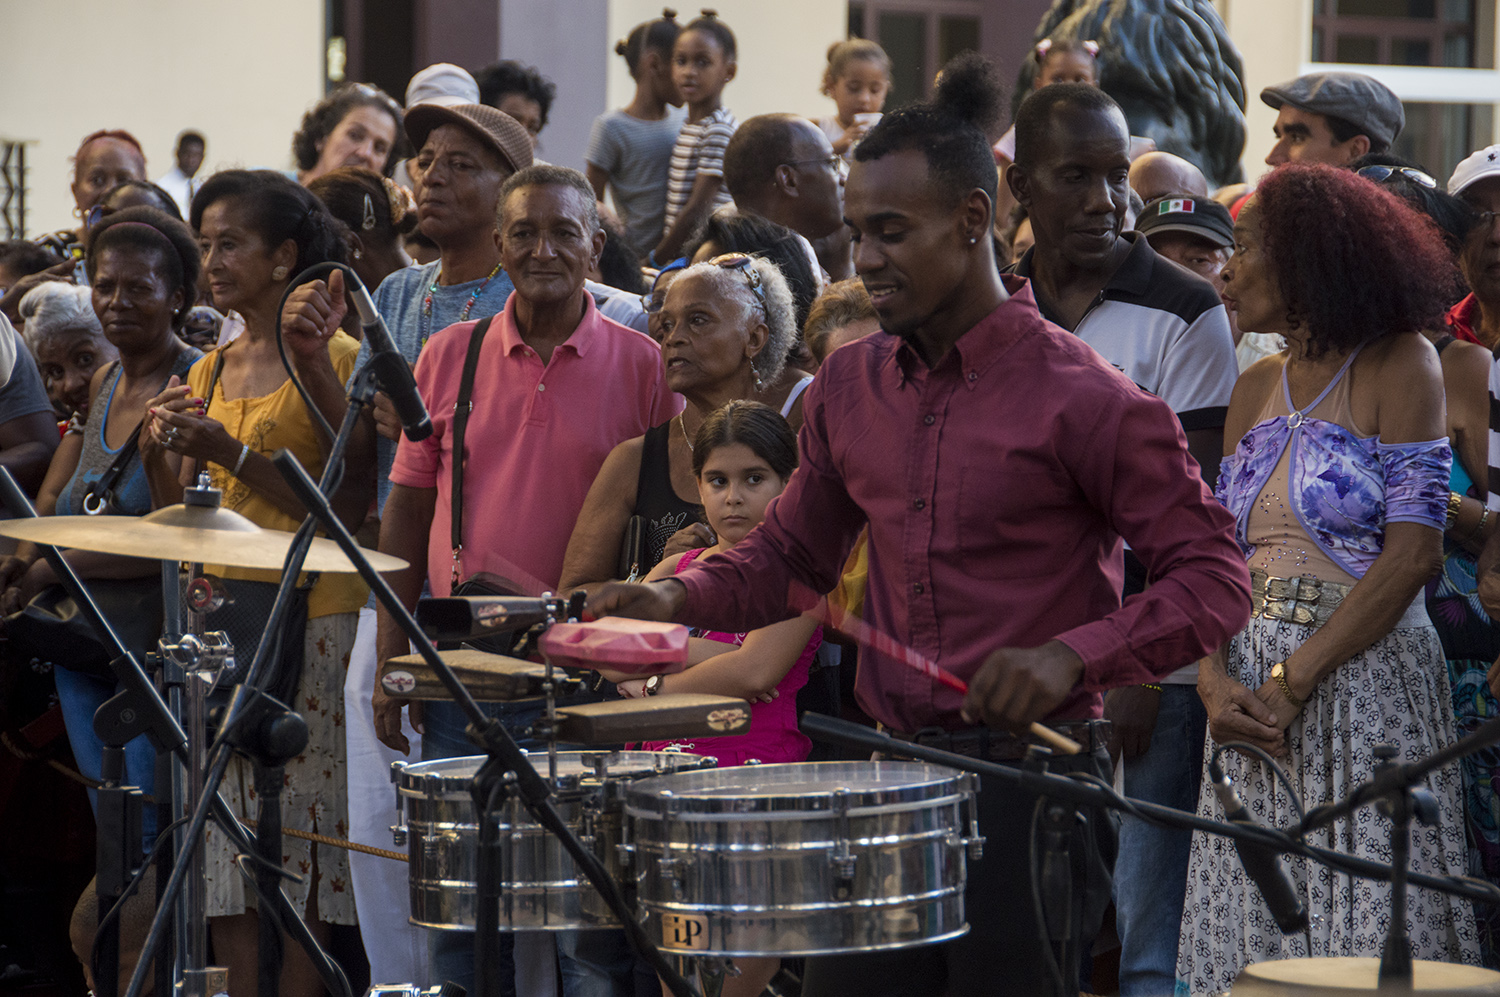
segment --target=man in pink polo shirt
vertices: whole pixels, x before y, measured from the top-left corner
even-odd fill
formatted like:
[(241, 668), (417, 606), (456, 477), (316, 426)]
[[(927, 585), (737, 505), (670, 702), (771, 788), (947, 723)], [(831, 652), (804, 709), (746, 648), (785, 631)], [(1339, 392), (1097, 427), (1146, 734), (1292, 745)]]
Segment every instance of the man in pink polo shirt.
[[(666, 386), (659, 348), (650, 338), (602, 317), (584, 286), (584, 278), (605, 243), (591, 186), (576, 170), (537, 165), (514, 174), (502, 187), (498, 204), (501, 262), (516, 289), (483, 337), (465, 433), (460, 554), (452, 545), (453, 417), (465, 359), (477, 321), (452, 325), (430, 337), (415, 367), (415, 378), (434, 425), (433, 435), (418, 443), (401, 439), (390, 475), (393, 486), (383, 512), (379, 549), (405, 559), (412, 567), (389, 576), (394, 591), (412, 608), (426, 583), (434, 597), (450, 595), (453, 583), (486, 572), (532, 588), (531, 578), (555, 588), (568, 541), (595, 475), (613, 446), (673, 417), (680, 403)], [(453, 703), (412, 704), (411, 723), (423, 733), (422, 754), (425, 759), (472, 755), (476, 751), (464, 736), (465, 719)], [(377, 684), (373, 697), (376, 733), (384, 743), (404, 752), (409, 748), (399, 722), (404, 700), (389, 698)], [(433, 978), (460, 981), (472, 974), (472, 943), (462, 934), (452, 953), (433, 947)], [(379, 612), (377, 651), (380, 661), (408, 651), (407, 641), (383, 606)], [(490, 704), (516, 735), (535, 718), (531, 704)], [(626, 951), (623, 974), (631, 965)]]

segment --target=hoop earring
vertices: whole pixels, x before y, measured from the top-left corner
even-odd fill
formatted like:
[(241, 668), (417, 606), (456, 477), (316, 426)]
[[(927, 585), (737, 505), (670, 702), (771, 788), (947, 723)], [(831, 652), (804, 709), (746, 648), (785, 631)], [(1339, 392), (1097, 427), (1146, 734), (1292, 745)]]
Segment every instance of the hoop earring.
[(272, 270), (271, 275), (274, 280), (284, 280), (288, 276), (289, 270), (286, 266), (277, 266)]

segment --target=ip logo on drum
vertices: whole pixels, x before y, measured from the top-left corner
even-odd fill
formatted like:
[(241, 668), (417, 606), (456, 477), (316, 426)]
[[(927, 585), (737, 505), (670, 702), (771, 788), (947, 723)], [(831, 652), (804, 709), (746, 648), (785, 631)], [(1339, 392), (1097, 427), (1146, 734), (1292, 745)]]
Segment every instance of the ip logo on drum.
[(706, 919), (684, 915), (664, 914), (662, 924), (662, 944), (664, 948), (707, 951), (709, 942)]

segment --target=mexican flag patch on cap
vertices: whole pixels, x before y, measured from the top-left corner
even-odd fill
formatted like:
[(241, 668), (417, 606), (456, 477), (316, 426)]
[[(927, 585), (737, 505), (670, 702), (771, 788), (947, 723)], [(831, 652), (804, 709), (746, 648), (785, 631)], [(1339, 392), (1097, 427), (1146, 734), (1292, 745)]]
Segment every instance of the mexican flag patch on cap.
[(1189, 199), (1166, 199), (1161, 205), (1159, 209), (1159, 214), (1163, 215), (1171, 213), (1192, 213), (1195, 209), (1195, 205), (1193, 201)]

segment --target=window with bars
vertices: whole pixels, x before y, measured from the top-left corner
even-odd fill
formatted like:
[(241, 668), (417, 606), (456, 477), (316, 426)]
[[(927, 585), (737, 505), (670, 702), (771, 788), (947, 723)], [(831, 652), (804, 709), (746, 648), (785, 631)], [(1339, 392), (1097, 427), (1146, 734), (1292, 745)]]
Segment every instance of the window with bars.
[(849, 4), (848, 27), (850, 37), (872, 38), (883, 47), (892, 60), (892, 87), (885, 109), (891, 110), (929, 95), (934, 75), (949, 59), (963, 52), (980, 50), (981, 37), (981, 4), (972, 0), (889, 0), (864, 0)]
[(1475, 67), (1475, 44), (1476, 0), (1315, 0), (1314, 8), (1311, 61), (1317, 62), (1467, 68)]

